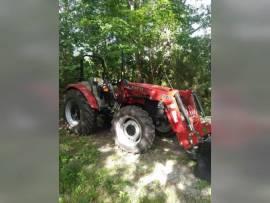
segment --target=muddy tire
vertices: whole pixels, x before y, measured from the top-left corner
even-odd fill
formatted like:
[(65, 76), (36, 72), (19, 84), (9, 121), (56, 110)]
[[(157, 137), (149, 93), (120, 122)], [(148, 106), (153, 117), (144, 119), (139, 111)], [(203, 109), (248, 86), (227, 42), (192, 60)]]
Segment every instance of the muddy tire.
[(74, 133), (80, 135), (88, 135), (94, 132), (96, 128), (96, 114), (95, 110), (90, 107), (87, 101), (83, 95), (78, 91), (74, 90), (69, 90), (66, 94), (65, 96), (64, 113), (65, 120), (67, 123), (69, 129)]
[(112, 123), (112, 131), (115, 136), (115, 143), (123, 150), (132, 153), (142, 153), (148, 150), (152, 146), (155, 136), (155, 127), (152, 119), (148, 114), (148, 113), (141, 108), (136, 106), (127, 106), (120, 109), (114, 116)]

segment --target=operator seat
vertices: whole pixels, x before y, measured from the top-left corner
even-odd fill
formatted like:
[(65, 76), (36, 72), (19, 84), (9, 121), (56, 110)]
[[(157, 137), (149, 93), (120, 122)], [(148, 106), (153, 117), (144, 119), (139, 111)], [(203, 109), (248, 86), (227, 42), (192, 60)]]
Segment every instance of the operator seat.
[(87, 81), (83, 81), (82, 83), (89, 88), (89, 89), (93, 94), (97, 101), (98, 105), (100, 108), (104, 108), (106, 105), (104, 98), (102, 97), (101, 86), (103, 84), (103, 80), (100, 78), (91, 78)]

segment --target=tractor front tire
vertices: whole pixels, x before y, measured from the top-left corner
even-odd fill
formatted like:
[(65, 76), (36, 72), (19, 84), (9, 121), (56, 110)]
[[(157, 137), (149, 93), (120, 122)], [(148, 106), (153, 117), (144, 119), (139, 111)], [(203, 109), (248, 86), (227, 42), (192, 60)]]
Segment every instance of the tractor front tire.
[(122, 108), (116, 113), (115, 113), (114, 117), (112, 121), (112, 130), (115, 136), (115, 143), (123, 150), (132, 153), (142, 153), (148, 150), (152, 146), (155, 136), (155, 127), (152, 119), (146, 111), (139, 107), (130, 105), (131, 106), (126, 106)]
[(157, 136), (170, 138), (176, 134), (172, 131), (171, 125), (166, 117), (165, 116), (162, 118), (157, 118), (155, 124), (156, 134)]
[(64, 112), (64, 116), (70, 130), (74, 133), (80, 135), (88, 135), (94, 132), (96, 128), (96, 111), (90, 107), (87, 101), (83, 95), (78, 91), (72, 89), (67, 92), (65, 96)]

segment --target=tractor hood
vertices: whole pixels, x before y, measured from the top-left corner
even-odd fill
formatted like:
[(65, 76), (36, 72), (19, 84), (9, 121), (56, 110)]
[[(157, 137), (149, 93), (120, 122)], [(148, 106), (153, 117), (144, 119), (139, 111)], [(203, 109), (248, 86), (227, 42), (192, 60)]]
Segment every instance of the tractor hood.
[(165, 94), (169, 92), (176, 91), (182, 96), (190, 96), (192, 94), (192, 90), (186, 89), (188, 90), (179, 90), (172, 88), (164, 86), (157, 85), (144, 83), (137, 83), (129, 82), (128, 85), (130, 88), (141, 89), (145, 91), (158, 92), (163, 92)]
[(153, 89), (157, 90), (166, 91), (166, 92), (174, 90), (174, 89), (168, 87), (151, 84), (143, 83), (136, 83), (130, 82), (127, 84), (138, 87), (145, 88), (153, 90)]

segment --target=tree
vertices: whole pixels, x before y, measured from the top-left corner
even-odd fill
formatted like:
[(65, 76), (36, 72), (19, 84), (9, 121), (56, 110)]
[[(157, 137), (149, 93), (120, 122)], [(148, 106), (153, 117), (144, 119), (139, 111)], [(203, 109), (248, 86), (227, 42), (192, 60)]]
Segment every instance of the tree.
[[(60, 84), (62, 86), (74, 79), (79, 64), (77, 55), (81, 52), (97, 54), (103, 59), (107, 66), (108, 77), (113, 78), (119, 78), (121, 73), (121, 56), (124, 52), (125, 66), (125, 76), (128, 80), (168, 85), (165, 75), (167, 75), (173, 85), (177, 88), (192, 88), (198, 91), (203, 97), (204, 104), (208, 104), (208, 112), (210, 109), (210, 94), (209, 89), (210, 85), (210, 43), (211, 39), (209, 35), (194, 35), (197, 31), (210, 26), (210, 17), (211, 13), (209, 8), (194, 8), (187, 4), (181, 0), (108, 0), (104, 1), (96, 0), (60, 0)], [(87, 73), (96, 75), (100, 74), (100, 64), (96, 61), (89, 61), (85, 64), (92, 69)]]

